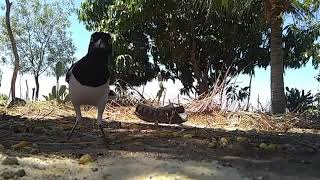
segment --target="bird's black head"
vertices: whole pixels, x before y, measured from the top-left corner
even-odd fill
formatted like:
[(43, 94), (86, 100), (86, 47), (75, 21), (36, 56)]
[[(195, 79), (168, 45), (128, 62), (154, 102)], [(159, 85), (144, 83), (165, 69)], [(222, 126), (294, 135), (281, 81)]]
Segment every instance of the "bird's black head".
[(100, 49), (98, 50), (102, 50), (106, 52), (111, 52), (112, 50), (112, 42), (111, 35), (109, 33), (101, 32), (96, 32), (91, 35), (91, 37), (89, 47), (89, 52), (91, 52)]

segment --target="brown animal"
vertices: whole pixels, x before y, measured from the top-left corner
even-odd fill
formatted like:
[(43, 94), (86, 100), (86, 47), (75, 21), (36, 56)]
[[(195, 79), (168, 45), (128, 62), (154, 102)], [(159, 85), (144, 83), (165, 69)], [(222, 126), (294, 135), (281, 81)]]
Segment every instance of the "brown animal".
[(175, 106), (172, 104), (162, 107), (155, 107), (148, 105), (139, 103), (136, 107), (135, 114), (141, 119), (147, 122), (151, 122), (156, 124), (160, 123), (171, 124), (180, 124), (187, 121), (187, 114), (186, 116), (185, 110), (183, 106)]

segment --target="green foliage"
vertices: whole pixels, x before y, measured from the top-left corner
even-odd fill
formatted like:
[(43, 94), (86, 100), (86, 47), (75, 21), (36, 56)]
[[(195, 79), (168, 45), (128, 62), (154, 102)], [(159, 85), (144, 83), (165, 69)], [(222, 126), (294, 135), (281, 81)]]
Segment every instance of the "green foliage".
[(291, 88), (290, 90), (287, 86), (286, 88), (287, 106), (290, 112), (303, 112), (310, 108), (316, 100), (314, 96), (311, 93), (311, 91), (308, 91), (306, 94), (304, 90), (300, 91), (296, 88)]
[[(86, 22), (86, 26), (89, 30), (108, 31), (113, 33), (114, 44), (113, 45), (114, 49), (113, 60), (111, 66), (112, 73), (111, 74), (111, 83), (118, 79), (121, 79), (127, 82), (134, 86), (145, 84), (156, 76), (159, 69), (158, 65), (149, 61), (149, 53), (152, 47), (146, 34), (144, 25), (133, 20), (124, 17), (132, 18), (132, 14), (136, 7), (132, 5), (136, 3), (133, 1), (126, 1), (125, 3), (122, 1), (112, 1), (98, 0), (96, 1), (86, 1), (82, 2), (79, 12), (79, 18)], [(125, 29), (135, 23), (134, 29), (136, 30), (127, 29)], [(125, 86), (124, 82), (120, 82), (121, 86)], [(121, 18), (121, 19), (114, 18), (115, 16)], [(121, 22), (121, 25), (116, 25)]]
[(50, 101), (55, 100), (59, 103), (65, 103), (69, 101), (70, 101), (69, 93), (67, 91), (67, 87), (64, 85), (60, 86), (59, 90), (57, 90), (56, 86), (53, 86), (52, 89), (51, 93), (49, 93), (46, 97), (44, 94), (43, 98), (44, 97), (46, 101)]
[[(23, 73), (31, 73), (37, 80), (41, 74), (51, 75), (55, 74), (55, 66), (57, 62), (61, 62), (65, 65), (74, 61), (75, 46), (72, 41), (70, 32), (67, 30), (70, 26), (69, 16), (73, 11), (73, 4), (72, 0), (58, 0), (48, 1), (36, 0), (32, 1), (24, 0), (18, 0), (13, 2), (12, 11), (12, 23), (13, 31), (17, 44), (18, 52), (21, 60), (20, 67), (20, 71)], [(2, 16), (1, 33), (0, 39), (1, 43), (1, 48), (11, 56), (10, 52), (11, 46), (8, 42), (8, 36), (5, 30), (4, 18)], [(37, 93), (39, 89), (38, 85), (36, 91)]]
[[(181, 1), (168, 0), (152, 1), (141, 1), (137, 0), (129, 1), (106, 1), (98, 0), (96, 1), (84, 1), (79, 12), (79, 18), (84, 21), (87, 27), (92, 30), (103, 30), (112, 32), (114, 34), (115, 46), (115, 58), (113, 66), (114, 74), (115, 78), (123, 79), (128, 82), (135, 82), (135, 85), (143, 84), (150, 79), (155, 78), (161, 67), (168, 74), (167, 78), (174, 79), (180, 79), (184, 87), (181, 91), (186, 93), (196, 90), (196, 92), (201, 93), (200, 86), (206, 84), (213, 85), (219, 74), (225, 74), (230, 66), (230, 77), (243, 72), (247, 72), (252, 71), (254, 65), (268, 66), (268, 47), (262, 42), (265, 35), (266, 27), (259, 16), (262, 12), (261, 8), (255, 3), (256, 10), (252, 11), (244, 16), (235, 16), (220, 10), (215, 14), (211, 14), (206, 10), (198, 10), (194, 9), (194, 1), (185, 0)], [(101, 8), (104, 8), (103, 13), (99, 13)], [(199, 82), (195, 86), (194, 82)]]
[(59, 81), (59, 78), (64, 75), (66, 71), (64, 70), (66, 69), (62, 61), (58, 61), (55, 66), (54, 71), (55, 76), (57, 81)]
[(245, 87), (241, 88), (239, 85), (233, 84), (234, 85), (230, 85), (227, 89), (226, 87), (226, 91), (225, 93), (229, 101), (238, 101), (242, 102), (243, 101), (247, 98), (248, 98), (249, 93), (248, 90), (249, 92), (249, 87)]
[[(83, 21), (89, 30), (102, 30), (111, 32), (114, 36), (115, 51), (114, 55), (115, 59), (112, 65), (113, 79), (122, 79), (135, 85), (141, 85), (154, 78), (161, 69), (167, 73), (166, 79), (180, 79), (184, 87), (180, 92), (184, 93), (195, 92), (201, 93), (201, 86), (209, 84), (208, 89), (220, 78), (227, 73), (231, 77), (241, 73), (251, 73), (255, 66), (268, 67), (270, 59), (270, 29), (265, 20), (264, 8), (261, 1), (247, 0), (236, 1), (230, 0), (213, 1), (187, 0), (178, 1), (170, 0), (149, 1), (133, 0), (117, 0), (109, 1), (99, 0), (93, 1), (87, 0), (82, 3), (79, 12), (79, 19)], [(299, 68), (312, 58), (315, 65), (317, 63), (319, 46), (316, 42), (319, 32), (319, 24), (310, 18), (310, 23), (304, 23), (305, 26), (299, 26), (297, 22), (285, 27), (284, 40), (284, 59), (286, 67)], [(203, 4), (210, 2), (210, 8), (201, 8)], [(311, 7), (304, 4), (298, 5), (304, 8)], [(288, 9), (288, 13), (295, 13), (294, 9)]]
[[(67, 30), (70, 26), (68, 18), (72, 11), (73, 5), (72, 0), (64, 1), (60, 0), (48, 1), (35, 0), (35, 1), (19, 0), (14, 2), (12, 12), (13, 30), (17, 41), (17, 45), (21, 61), (21, 71), (35, 73), (40, 75), (45, 72), (51, 75), (54, 73), (54, 69), (55, 63), (61, 61), (65, 63), (69, 63), (73, 61), (73, 55), (75, 51), (75, 48), (72, 42), (70, 34)], [(10, 48), (9, 44), (4, 42), (8, 39), (4, 24), (3, 22), (1, 29), (3, 35), (1, 38), (4, 43), (2, 48), (6, 50)]]
[(284, 47), (284, 61), (286, 67), (295, 68), (300, 68), (304, 65), (311, 59), (314, 66), (318, 68), (318, 64), (320, 61), (320, 45), (318, 41), (317, 41), (320, 35), (320, 23), (313, 23), (306, 27), (298, 27), (297, 24), (290, 24), (285, 28), (286, 32), (285, 36), (283, 37)]
[(305, 112), (306, 119), (312, 122), (318, 123), (320, 119), (320, 92), (317, 92), (315, 95), (315, 103), (316, 101), (315, 105), (307, 109), (306, 114)]
[[(284, 7), (284, 14), (283, 18), (287, 18), (289, 23), (284, 26), (284, 34), (283, 38), (284, 50), (284, 61), (285, 67), (294, 68), (300, 68), (306, 64), (312, 58), (313, 65), (317, 67), (320, 61), (319, 57), (320, 45), (317, 40), (320, 35), (320, 27), (319, 18), (318, 14), (320, 9), (320, 1), (316, 0), (311, 0), (303, 1), (293, 0), (291, 1), (279, 1), (280, 5)], [(217, 7), (225, 10), (231, 14), (240, 15), (246, 14), (252, 10), (257, 2), (256, 0), (236, 0), (238, 1), (230, 0), (195, 0), (200, 7), (212, 9), (211, 10), (214, 14)], [(268, 4), (267, 0), (261, 0), (259, 6), (264, 9), (264, 12), (272, 10), (266, 5)], [(268, 13), (264, 13), (260, 15), (266, 20), (270, 18)], [(270, 36), (268, 34), (266, 41), (269, 41)]]
[[(61, 96), (60, 93), (59, 93), (60, 91), (60, 90), (65, 91), (65, 89), (66, 91), (65, 86), (61, 86), (60, 88), (59, 84), (59, 80), (61, 76), (65, 74), (67, 70), (63, 63), (63, 62), (60, 61), (56, 63), (54, 71), (54, 74), (56, 78), (56, 88), (57, 86), (56, 90), (57, 90), (56, 94), (59, 94), (59, 96)], [(58, 89), (60, 89), (59, 92), (58, 91)]]
[(249, 87), (241, 87), (235, 83), (227, 83), (227, 86), (224, 88), (225, 90), (224, 94), (226, 97), (227, 102), (226, 103), (227, 108), (233, 105), (235, 105), (239, 108), (241, 107), (241, 103), (249, 97)]
[(0, 105), (4, 106), (5, 105), (6, 105), (9, 98), (8, 96), (4, 94), (0, 94)]
[(313, 108), (309, 108), (306, 112), (305, 115), (307, 120), (311, 121), (312, 123), (312, 121), (317, 122), (319, 122), (320, 118), (320, 111), (319, 107), (315, 108), (316, 107), (311, 107)]

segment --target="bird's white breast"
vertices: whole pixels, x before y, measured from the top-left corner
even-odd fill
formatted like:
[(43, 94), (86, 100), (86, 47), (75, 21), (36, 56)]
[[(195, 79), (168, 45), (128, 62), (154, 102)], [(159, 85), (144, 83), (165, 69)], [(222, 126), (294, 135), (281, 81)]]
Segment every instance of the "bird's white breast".
[(98, 87), (95, 87), (85, 86), (79, 83), (72, 73), (70, 78), (69, 85), (69, 89), (70, 99), (73, 104), (82, 105), (91, 105), (96, 106), (100, 104), (106, 104), (108, 96), (109, 90), (109, 81), (106, 83)]

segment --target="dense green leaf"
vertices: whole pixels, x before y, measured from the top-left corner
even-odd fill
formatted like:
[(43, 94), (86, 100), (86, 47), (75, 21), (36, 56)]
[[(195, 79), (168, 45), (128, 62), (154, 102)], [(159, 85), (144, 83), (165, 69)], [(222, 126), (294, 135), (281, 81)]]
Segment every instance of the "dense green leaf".
[(66, 85), (61, 85), (63, 86), (60, 86), (59, 92), (59, 96), (63, 96), (65, 93), (67, 89)]
[[(78, 11), (79, 19), (83, 21), (88, 29), (95, 30), (109, 31), (113, 34), (114, 46), (114, 60), (111, 65), (112, 69), (112, 80), (121, 79), (133, 85), (141, 85), (156, 77), (160, 71), (166, 74), (163, 79), (179, 79), (183, 86), (181, 93), (188, 94), (195, 91), (200, 94), (218, 81), (222, 77), (229, 76), (233, 77), (241, 73), (252, 74), (255, 67), (268, 67), (270, 60), (270, 27), (266, 20), (264, 1), (260, 0), (183, 0), (179, 1), (171, 0), (148, 1), (142, 0), (112, 0), (108, 1), (100, 0), (93, 1), (85, 0)], [(294, 22), (284, 30), (284, 56), (285, 66), (298, 68), (303, 66), (310, 59), (317, 63), (319, 46), (315, 42), (319, 34), (319, 24), (309, 20), (315, 24), (305, 22), (303, 28)], [(311, 6), (315, 8), (315, 0), (308, 4), (294, 2), (297, 7), (285, 3), (287, 14), (292, 13), (311, 12), (302, 14), (304, 18), (311, 18), (312, 10)]]
[(54, 98), (58, 97), (57, 96), (57, 88), (58, 87), (54, 86), (53, 85), (51, 93)]
[(316, 99), (313, 95), (312, 97), (311, 91), (308, 91), (305, 95), (305, 91), (304, 90), (300, 91), (298, 89), (294, 88), (288, 89), (290, 88), (286, 87), (287, 107), (288, 108), (290, 112), (303, 112), (310, 108), (316, 100)]

